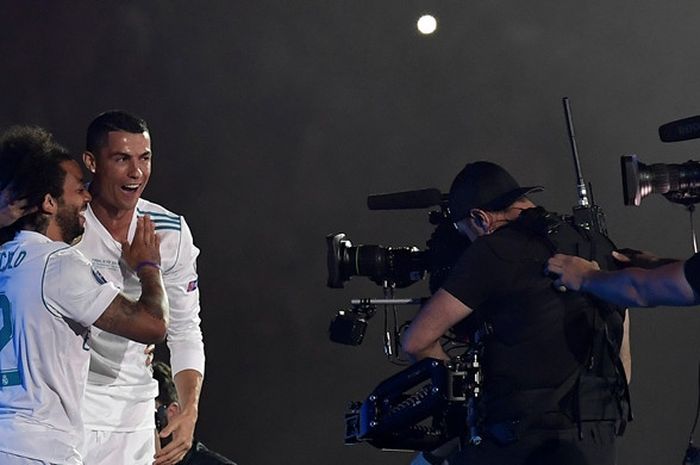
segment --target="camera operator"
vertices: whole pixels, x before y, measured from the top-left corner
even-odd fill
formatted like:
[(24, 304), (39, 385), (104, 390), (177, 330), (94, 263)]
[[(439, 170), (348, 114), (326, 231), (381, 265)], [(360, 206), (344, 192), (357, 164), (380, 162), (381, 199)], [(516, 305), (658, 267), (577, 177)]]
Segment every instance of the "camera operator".
[(650, 307), (662, 305), (675, 306), (688, 306), (700, 303), (700, 254), (696, 253), (686, 261), (669, 259), (661, 259), (645, 254), (632, 253), (628, 256), (614, 251), (614, 256), (619, 260), (627, 263), (633, 267), (615, 271), (602, 271), (596, 262), (573, 256), (557, 254), (548, 261), (547, 271), (558, 276), (556, 283), (572, 291), (584, 291), (614, 304), (641, 307)]
[(459, 231), (473, 241), (460, 258), (444, 284), (423, 307), (404, 334), (402, 344), (405, 351), (416, 360), (428, 357), (447, 359), (439, 340), (451, 328), (468, 334), (487, 323), (493, 330), (485, 343), (484, 368), (484, 391), (480, 403), (483, 443), (464, 447), (447, 458), (450, 464), (612, 465), (616, 463), (615, 441), (629, 419), (628, 392), (624, 371), (629, 372), (629, 353), (626, 310), (592, 300), (581, 294), (558, 292), (542, 271), (549, 257), (557, 251), (590, 255), (612, 266), (612, 244), (601, 234), (575, 227), (532, 203), (525, 195), (542, 190), (538, 187), (521, 187), (505, 169), (493, 163), (481, 161), (466, 165), (452, 183), (449, 200), (452, 219)]

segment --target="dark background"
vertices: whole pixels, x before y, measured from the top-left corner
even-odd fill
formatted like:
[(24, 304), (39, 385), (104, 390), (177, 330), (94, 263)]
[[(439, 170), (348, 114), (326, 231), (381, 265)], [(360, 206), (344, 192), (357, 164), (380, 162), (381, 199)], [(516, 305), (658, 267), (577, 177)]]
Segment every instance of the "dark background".
[[(697, 1), (613, 0), (607, 2), (491, 0), (487, 2), (395, 0), (340, 0), (194, 2), (157, 0), (145, 2), (44, 1), (0, 1), (0, 125), (31, 123), (45, 126), (76, 153), (82, 151), (85, 126), (99, 111), (120, 107), (142, 115), (150, 124), (155, 154), (154, 172), (146, 197), (186, 216), (199, 247), (203, 322), (208, 360), (197, 435), (213, 448), (244, 464), (405, 464), (410, 455), (380, 452), (368, 446), (343, 447), (343, 414), (347, 401), (361, 399), (382, 379), (398, 370), (383, 359), (381, 317), (372, 320), (365, 343), (358, 348), (333, 345), (326, 336), (331, 315), (353, 297), (379, 297), (381, 289), (358, 277), (342, 290), (326, 289), (324, 235), (344, 230), (354, 242), (423, 246), (431, 231), (425, 211), (371, 212), (365, 208), (366, 194), (429, 187), (445, 189), (466, 162), (484, 158), (504, 164), (524, 185), (543, 184), (548, 188), (534, 200), (564, 213), (575, 203), (575, 184), (560, 98), (571, 97), (584, 174), (594, 185), (596, 200), (605, 208), (610, 232), (618, 244), (685, 258), (692, 253), (687, 212), (659, 196), (645, 199), (641, 208), (623, 207), (618, 157), (637, 152), (644, 162), (680, 162), (697, 157), (698, 141), (662, 145), (656, 134), (658, 124), (700, 112), (700, 63), (697, 43), (700, 8)], [(700, 319), (697, 309), (632, 309), (633, 395), (636, 419), (621, 442), (620, 464), (680, 464), (697, 398), (698, 330)], [(415, 21), (424, 12), (432, 12), (440, 21), (437, 33), (427, 38), (416, 33)], [(398, 293), (404, 297), (426, 295), (423, 283)]]

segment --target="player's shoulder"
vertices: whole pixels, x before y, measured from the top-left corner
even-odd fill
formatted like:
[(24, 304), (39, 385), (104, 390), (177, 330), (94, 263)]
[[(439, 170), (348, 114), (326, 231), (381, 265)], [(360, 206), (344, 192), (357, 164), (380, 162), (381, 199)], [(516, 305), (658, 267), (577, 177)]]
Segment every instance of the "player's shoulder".
[(46, 257), (46, 265), (44, 269), (44, 274), (50, 277), (46, 280), (59, 286), (64, 285), (74, 285), (92, 275), (99, 283), (101, 277), (94, 269), (89, 259), (80, 251), (76, 248), (63, 243), (63, 246), (56, 246)]
[(77, 248), (64, 243), (54, 243), (49, 254), (50, 258), (54, 260), (69, 260), (75, 263), (79, 263), (90, 264), (90, 260)]
[(52, 255), (65, 249), (70, 249), (70, 245), (61, 241), (53, 241), (38, 233), (27, 231), (22, 231), (15, 239), (0, 245), (0, 252), (15, 255), (21, 253), (26, 253), (26, 251), (31, 251), (31, 255), (38, 257)]
[(140, 198), (137, 204), (137, 215), (140, 216), (149, 215), (154, 222), (156, 231), (163, 232), (174, 232), (178, 233), (182, 231), (183, 227), (184, 219), (181, 215), (175, 213), (156, 203)]

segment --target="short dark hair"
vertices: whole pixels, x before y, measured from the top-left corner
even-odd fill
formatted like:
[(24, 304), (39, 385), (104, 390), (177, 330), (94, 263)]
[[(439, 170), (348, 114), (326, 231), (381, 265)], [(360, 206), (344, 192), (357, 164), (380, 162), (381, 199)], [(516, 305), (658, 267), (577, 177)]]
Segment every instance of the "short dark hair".
[[(17, 200), (26, 199), (27, 207), (39, 207), (47, 193), (58, 199), (62, 197), (66, 171), (59, 165), (64, 161), (72, 159), (67, 149), (55, 142), (52, 135), (43, 128), (31, 126), (12, 126), (0, 135), (0, 189), (9, 189), (11, 200)], [(42, 212), (35, 212), (20, 219), (12, 225), (3, 229), (3, 238), (13, 237), (16, 232), (29, 226), (35, 227), (45, 222)]]
[(121, 110), (110, 110), (100, 114), (92, 121), (88, 127), (86, 137), (86, 150), (90, 152), (94, 155), (97, 155), (100, 149), (106, 145), (108, 132), (119, 131), (123, 131), (135, 134), (138, 134), (149, 131), (145, 120), (131, 113)]
[(159, 393), (155, 400), (166, 406), (174, 402), (178, 402), (178, 394), (172, 376), (172, 370), (165, 362), (157, 361), (152, 364), (153, 372), (153, 377), (158, 381)]

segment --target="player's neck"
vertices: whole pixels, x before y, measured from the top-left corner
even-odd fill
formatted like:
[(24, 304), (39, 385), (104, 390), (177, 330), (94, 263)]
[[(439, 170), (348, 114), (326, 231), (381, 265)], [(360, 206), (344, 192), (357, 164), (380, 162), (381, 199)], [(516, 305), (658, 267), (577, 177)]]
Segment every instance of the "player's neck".
[(41, 234), (49, 238), (50, 240), (55, 241), (65, 242), (63, 237), (62, 232), (58, 226), (55, 222), (51, 222), (38, 227), (32, 226), (26, 226), (21, 229), (21, 231), (29, 231)]
[(135, 207), (127, 210), (115, 208), (100, 202), (99, 197), (94, 197), (90, 204), (90, 206), (95, 216), (115, 240), (119, 242), (127, 242), (128, 233), (133, 217)]

